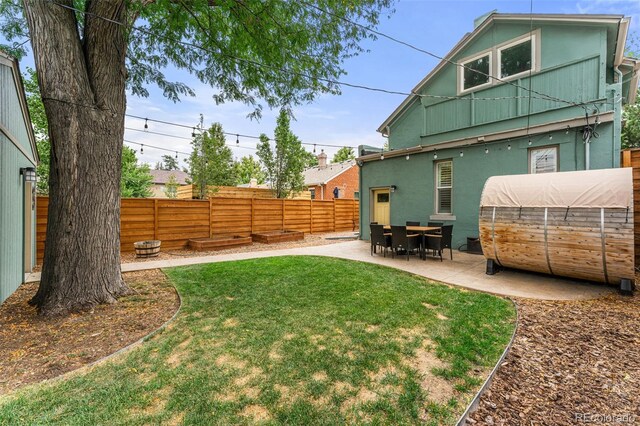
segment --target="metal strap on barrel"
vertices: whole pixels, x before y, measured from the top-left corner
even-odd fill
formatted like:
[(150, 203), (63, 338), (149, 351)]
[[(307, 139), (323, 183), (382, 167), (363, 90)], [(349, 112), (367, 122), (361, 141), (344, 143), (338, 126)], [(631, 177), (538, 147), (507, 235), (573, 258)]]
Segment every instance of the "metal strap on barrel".
[(601, 235), (602, 257), (604, 277), (606, 283), (609, 283), (608, 273), (607, 269), (606, 250), (605, 223), (605, 213), (604, 208), (601, 208), (601, 219), (600, 221)]
[(544, 213), (544, 245), (546, 260), (549, 271), (549, 273), (553, 275), (553, 271), (550, 262), (550, 260), (548, 248), (548, 208), (545, 208)]
[(495, 222), (496, 212), (496, 208), (494, 205), (492, 215), (492, 241), (495, 259), (495, 260), (498, 264), (498, 265), (502, 266), (500, 261), (499, 260), (498, 256), (498, 252), (496, 244), (495, 233)]

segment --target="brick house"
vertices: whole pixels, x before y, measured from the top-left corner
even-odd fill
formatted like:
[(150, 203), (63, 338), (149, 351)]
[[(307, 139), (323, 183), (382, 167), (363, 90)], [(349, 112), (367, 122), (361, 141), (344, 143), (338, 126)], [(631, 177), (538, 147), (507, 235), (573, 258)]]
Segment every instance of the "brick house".
[(311, 193), (311, 198), (318, 200), (331, 200), (335, 198), (359, 198), (359, 169), (354, 160), (344, 161), (346, 162), (327, 164), (327, 155), (322, 151), (318, 156), (318, 166), (312, 167), (307, 169), (303, 172), (305, 185)]

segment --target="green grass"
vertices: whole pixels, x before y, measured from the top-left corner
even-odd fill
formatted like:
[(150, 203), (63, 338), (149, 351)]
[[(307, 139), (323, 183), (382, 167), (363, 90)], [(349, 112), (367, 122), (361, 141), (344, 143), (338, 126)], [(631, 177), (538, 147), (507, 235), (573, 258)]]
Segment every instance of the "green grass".
[[(0, 424), (7, 424), (156, 424), (160, 423), (211, 424), (246, 423), (326, 424), (361, 423), (412, 424), (416, 423), (453, 424), (477, 388), (506, 345), (514, 328), (514, 310), (510, 302), (487, 294), (462, 291), (386, 267), (329, 258), (309, 257), (277, 257), (179, 268), (165, 270), (183, 298), (182, 312), (172, 325), (135, 350), (85, 374), (52, 384), (32, 386), (0, 400)], [(430, 392), (433, 383), (439, 386), (440, 396)]]

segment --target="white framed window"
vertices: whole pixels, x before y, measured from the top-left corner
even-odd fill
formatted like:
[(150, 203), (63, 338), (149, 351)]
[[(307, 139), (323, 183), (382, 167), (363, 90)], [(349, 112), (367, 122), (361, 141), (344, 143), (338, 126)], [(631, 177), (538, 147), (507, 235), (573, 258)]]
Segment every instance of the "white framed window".
[(435, 163), (435, 184), (436, 194), (435, 198), (436, 202), (436, 214), (452, 214), (452, 160), (443, 160)]
[(547, 146), (536, 148), (529, 148), (529, 172), (532, 174), (557, 172), (559, 167), (558, 145)]
[(535, 34), (529, 34), (524, 37), (519, 38), (502, 45), (497, 48), (498, 76), (501, 79), (506, 79), (517, 78), (527, 74), (532, 71), (536, 70), (536, 38)]
[(463, 93), (493, 84), (491, 77), (493, 71), (492, 56), (493, 56), (491, 51), (486, 51), (475, 56), (468, 58), (462, 60), (458, 69), (459, 93)]

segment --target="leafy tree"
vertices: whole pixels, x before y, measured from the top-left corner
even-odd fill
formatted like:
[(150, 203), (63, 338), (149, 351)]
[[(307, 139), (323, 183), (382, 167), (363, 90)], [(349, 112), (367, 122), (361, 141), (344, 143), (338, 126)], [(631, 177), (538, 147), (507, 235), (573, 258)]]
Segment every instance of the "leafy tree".
[(168, 180), (165, 185), (164, 192), (167, 197), (173, 199), (177, 198), (178, 181), (177, 180), (174, 174), (171, 174)]
[[(631, 148), (640, 147), (640, 104), (636, 103), (624, 107), (622, 114), (624, 123), (621, 136), (622, 140), (622, 148)], [(640, 96), (640, 90), (638, 90), (638, 96)]]
[(338, 163), (346, 161), (355, 159), (355, 154), (352, 147), (342, 147), (335, 153), (332, 162), (334, 163)]
[(51, 148), (48, 135), (48, 125), (44, 107), (40, 94), (36, 72), (32, 68), (27, 68), (23, 79), (30, 116), (34, 132), (38, 154), (40, 160), (37, 166), (37, 181), (36, 188), (38, 193), (44, 195), (48, 194), (49, 188), (49, 174), (50, 152)]
[(312, 3), (281, 0), (182, 1), (170, 0), (125, 0), (97, 1), (53, 0), (45, 1), (23, 0), (23, 4), (10, 1), (0, 1), (0, 33), (8, 42), (4, 49), (19, 55), (26, 53), (25, 41), (30, 39), (47, 119), (52, 152), (49, 181), (50, 205), (43, 269), (38, 293), (30, 300), (42, 315), (63, 314), (114, 301), (130, 291), (121, 277), (120, 258), (118, 203), (127, 88), (132, 95), (148, 96), (148, 85), (158, 85), (167, 98), (176, 101), (183, 95), (195, 95), (187, 84), (168, 80), (163, 71), (168, 68), (184, 69), (203, 83), (217, 88), (214, 102), (239, 101), (252, 107), (251, 116), (259, 117), (263, 107), (287, 107), (312, 101), (321, 93), (339, 93), (340, 86), (335, 81), (343, 74), (342, 61), (363, 51), (359, 44), (362, 38), (375, 37), (363, 27), (351, 24), (341, 17), (372, 27), (377, 25), (382, 10), (390, 6), (393, 0), (325, 0)]
[(266, 176), (264, 171), (260, 162), (254, 159), (250, 154), (249, 156), (242, 157), (240, 161), (235, 163), (236, 175), (238, 179), (238, 183), (245, 184), (250, 183), (251, 179), (256, 179), (258, 184), (262, 184), (265, 182)]
[(305, 165), (305, 168), (308, 168), (313, 167), (318, 165), (318, 160), (316, 155), (308, 151), (304, 150), (303, 157)]
[(303, 189), (304, 179), (302, 173), (306, 165), (304, 155), (305, 151), (299, 139), (290, 131), (290, 118), (288, 114), (285, 110), (281, 110), (277, 120), (277, 124), (274, 133), (275, 141), (275, 145), (272, 150), (269, 139), (265, 135), (261, 135), (258, 147), (257, 154), (264, 166), (266, 171), (267, 177), (277, 198), (285, 198), (292, 193), (298, 192)]
[(150, 169), (148, 164), (138, 164), (135, 150), (123, 145), (122, 158), (122, 172), (120, 193), (122, 197), (131, 198), (146, 198), (152, 195), (150, 189), (152, 182), (152, 177), (150, 173)]
[(191, 182), (197, 187), (199, 198), (204, 199), (209, 195), (209, 186), (234, 186), (236, 183), (236, 177), (232, 150), (226, 145), (226, 141), (222, 126), (218, 123), (214, 123), (208, 130), (196, 135), (191, 143), (192, 147), (192, 152), (188, 161), (190, 167), (189, 172)]
[(155, 166), (156, 171), (157, 170), (179, 170), (179, 166), (178, 161), (177, 159), (170, 155), (162, 155), (162, 162), (157, 162)]

